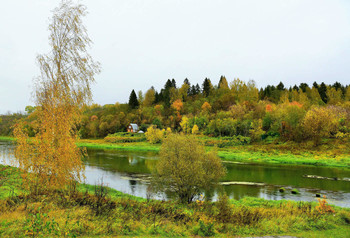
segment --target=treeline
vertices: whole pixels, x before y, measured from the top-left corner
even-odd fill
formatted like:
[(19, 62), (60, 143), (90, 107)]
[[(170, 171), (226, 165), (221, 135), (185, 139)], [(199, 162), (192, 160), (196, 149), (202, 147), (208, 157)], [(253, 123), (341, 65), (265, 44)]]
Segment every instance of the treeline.
[[(128, 104), (110, 104), (102, 106), (95, 104), (84, 108), (84, 116), (78, 129), (82, 138), (101, 138), (113, 133), (125, 131), (128, 123), (136, 123), (145, 131), (150, 125), (154, 125), (161, 129), (169, 128), (173, 131), (182, 131), (186, 133), (199, 133), (211, 136), (227, 136), (231, 137), (238, 136), (250, 137), (252, 141), (258, 141), (270, 137), (278, 137), (285, 140), (301, 141), (312, 138), (317, 145), (322, 138), (348, 138), (350, 131), (350, 86), (337, 82), (332, 85), (314, 83), (310, 85), (303, 83), (287, 88), (280, 82), (277, 86), (271, 85), (258, 89), (253, 80), (246, 82), (239, 79), (235, 79), (229, 83), (222, 75), (217, 85), (213, 84), (210, 79), (206, 78), (201, 85), (192, 85), (187, 78), (179, 87), (174, 79), (167, 81), (162, 89), (158, 91), (153, 87), (145, 92), (131, 90)], [(29, 114), (27, 127), (30, 133), (35, 133), (35, 112)]]

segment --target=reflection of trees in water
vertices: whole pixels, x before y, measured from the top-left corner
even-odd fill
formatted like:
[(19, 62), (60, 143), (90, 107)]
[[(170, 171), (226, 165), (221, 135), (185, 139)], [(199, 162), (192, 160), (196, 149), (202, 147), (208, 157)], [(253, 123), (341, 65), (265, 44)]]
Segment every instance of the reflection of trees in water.
[(237, 164), (236, 164), (226, 164), (227, 170), (228, 172), (224, 180), (227, 181), (260, 182), (273, 185), (284, 186), (291, 185), (289, 186), (314, 188), (337, 191), (339, 190), (346, 191), (350, 191), (349, 182), (343, 181), (337, 181), (306, 178), (302, 176), (306, 174), (317, 175), (327, 177), (339, 177), (337, 178), (349, 177), (349, 170), (333, 168), (298, 166), (278, 166)]
[(12, 142), (4, 141), (0, 141), (0, 163), (6, 164), (14, 166), (16, 166), (16, 162), (15, 164), (13, 160), (14, 152), (14, 146)]
[(152, 171), (148, 168), (153, 168), (152, 163), (156, 161), (152, 160), (144, 159), (144, 156), (141, 157), (140, 154), (134, 153), (130, 153), (118, 151), (93, 150), (88, 150), (89, 156), (86, 160), (88, 165), (97, 166), (102, 169), (106, 171), (114, 171), (127, 173), (148, 174)]
[(131, 154), (127, 155), (128, 161), (131, 166), (136, 165), (138, 163), (138, 159), (133, 155), (129, 155)]
[(150, 172), (152, 172), (156, 165), (157, 161), (158, 160), (145, 160), (145, 164), (147, 168)]
[(260, 193), (261, 187), (255, 186), (234, 185), (231, 185), (227, 186), (223, 186), (224, 190), (229, 197), (238, 200), (246, 196), (248, 196), (259, 197)]
[(130, 188), (133, 195), (135, 192), (135, 188), (137, 184), (137, 181), (133, 180), (129, 180)]

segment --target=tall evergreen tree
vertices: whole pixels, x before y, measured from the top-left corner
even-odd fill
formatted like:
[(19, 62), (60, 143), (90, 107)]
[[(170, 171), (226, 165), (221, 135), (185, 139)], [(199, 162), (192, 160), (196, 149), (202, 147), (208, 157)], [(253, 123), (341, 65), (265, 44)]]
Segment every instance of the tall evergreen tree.
[(277, 90), (280, 90), (281, 91), (285, 89), (284, 85), (281, 81), (277, 86)]
[(133, 89), (129, 97), (129, 103), (128, 103), (130, 108), (133, 109), (137, 108), (139, 106), (139, 102), (138, 101), (137, 96), (134, 90)]
[(327, 87), (325, 83), (323, 82), (319, 85), (318, 89), (320, 96), (323, 102), (326, 103), (328, 102), (327, 91)]
[(191, 96), (191, 85), (188, 79), (186, 78), (185, 77), (184, 84), (187, 84), (189, 86), (187, 91), (187, 95), (190, 96)]
[(172, 87), (176, 88), (176, 83), (175, 79), (172, 79), (171, 83), (172, 85)]
[(169, 108), (170, 106), (170, 89), (174, 86), (174, 82), (176, 87), (175, 79), (174, 81), (173, 79), (173, 83), (170, 79), (168, 79), (164, 87), (165, 88), (161, 90), (162, 100), (163, 101), (165, 106)]
[(208, 97), (210, 93), (212, 86), (210, 79), (206, 78), (205, 79), (202, 85), (203, 91), (203, 93), (204, 97)]
[(307, 88), (309, 88), (308, 84), (306, 83), (300, 83), (299, 87), (302, 91), (303, 92), (305, 93)]
[(201, 90), (199, 84), (197, 83), (195, 87), (195, 95), (196, 95), (200, 94)]

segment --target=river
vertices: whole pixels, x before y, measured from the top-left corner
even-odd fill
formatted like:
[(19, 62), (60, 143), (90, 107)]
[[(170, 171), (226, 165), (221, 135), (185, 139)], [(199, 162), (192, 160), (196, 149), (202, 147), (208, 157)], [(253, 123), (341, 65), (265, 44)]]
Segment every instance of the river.
[[(205, 196), (209, 199), (216, 200), (217, 196), (217, 191), (224, 189), (230, 198), (239, 199), (248, 196), (263, 198), (273, 200), (287, 199), (298, 201), (317, 201), (316, 192), (326, 196), (329, 203), (344, 207), (350, 207), (350, 169), (342, 168), (332, 168), (309, 166), (280, 166), (264, 164), (244, 164), (224, 162), (227, 172), (226, 177), (222, 179), (221, 184), (218, 188), (205, 192)], [(157, 162), (157, 154), (149, 152), (136, 152), (93, 149), (88, 149), (89, 157), (83, 160), (86, 166), (86, 183), (93, 184), (99, 184), (102, 179), (104, 184), (125, 193), (141, 197), (146, 197), (150, 174)], [(4, 164), (9, 164), (9, 159), (13, 156), (10, 152), (13, 148), (12, 142), (0, 141), (0, 162)], [(167, 199), (167, 195), (163, 194), (156, 197), (158, 199)], [(301, 194), (291, 194), (292, 189), (298, 189)], [(279, 190), (282, 186), (287, 190), (283, 194)], [(304, 175), (315, 175), (319, 178), (313, 178), (307, 177)], [(334, 181), (332, 178), (338, 178)]]

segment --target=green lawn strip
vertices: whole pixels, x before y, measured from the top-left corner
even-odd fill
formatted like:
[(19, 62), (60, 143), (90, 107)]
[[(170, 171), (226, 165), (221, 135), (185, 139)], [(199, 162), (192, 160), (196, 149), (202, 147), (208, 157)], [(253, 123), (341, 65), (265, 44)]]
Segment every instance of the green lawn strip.
[(0, 140), (7, 141), (15, 141), (16, 139), (16, 138), (8, 136), (0, 136)]

